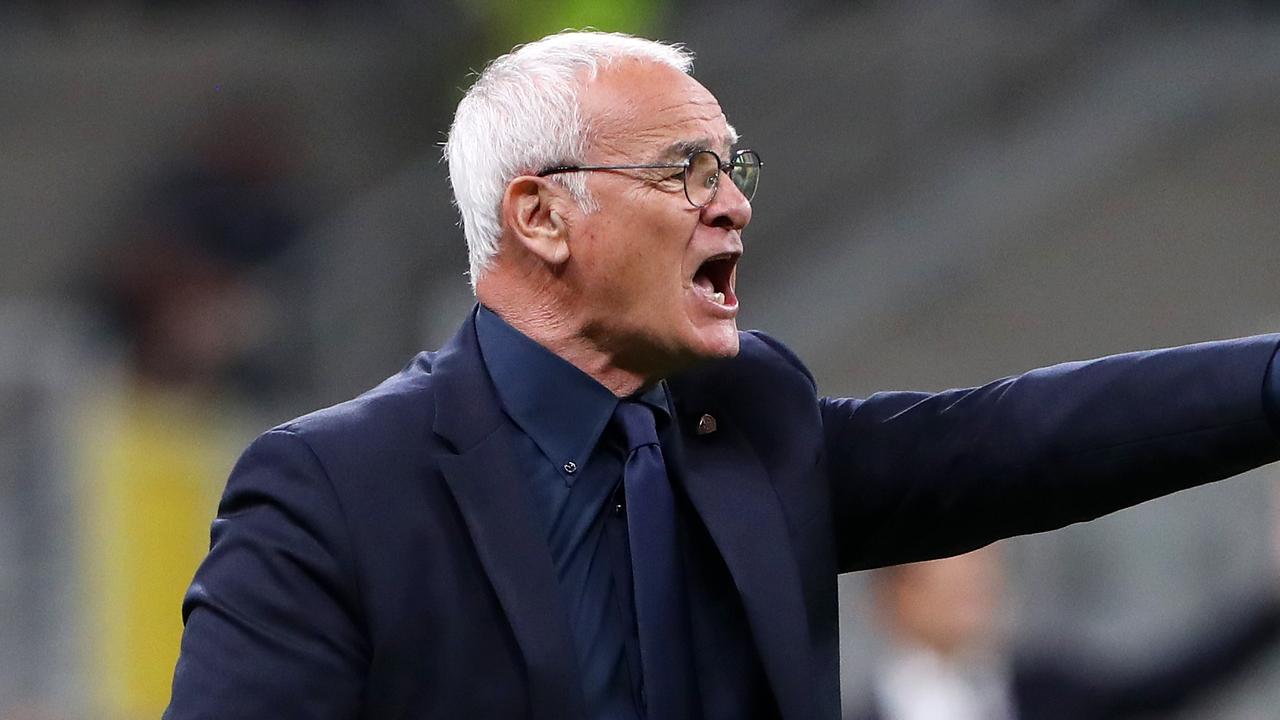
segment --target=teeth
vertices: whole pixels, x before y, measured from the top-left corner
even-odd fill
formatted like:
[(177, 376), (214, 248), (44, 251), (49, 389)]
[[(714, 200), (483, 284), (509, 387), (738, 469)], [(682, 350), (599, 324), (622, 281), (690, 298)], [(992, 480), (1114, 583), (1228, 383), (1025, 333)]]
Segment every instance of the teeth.
[(723, 305), (725, 301), (725, 293), (721, 292), (715, 292), (710, 295), (710, 299), (715, 303)]

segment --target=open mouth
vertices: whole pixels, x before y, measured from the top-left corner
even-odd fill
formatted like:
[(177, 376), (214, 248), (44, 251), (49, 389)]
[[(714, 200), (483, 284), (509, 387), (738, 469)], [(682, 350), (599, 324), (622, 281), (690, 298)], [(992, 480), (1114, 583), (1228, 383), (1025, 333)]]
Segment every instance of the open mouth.
[(740, 253), (726, 252), (709, 258), (700, 265), (693, 277), (693, 287), (711, 302), (722, 307), (736, 307), (737, 299), (734, 293), (734, 274)]

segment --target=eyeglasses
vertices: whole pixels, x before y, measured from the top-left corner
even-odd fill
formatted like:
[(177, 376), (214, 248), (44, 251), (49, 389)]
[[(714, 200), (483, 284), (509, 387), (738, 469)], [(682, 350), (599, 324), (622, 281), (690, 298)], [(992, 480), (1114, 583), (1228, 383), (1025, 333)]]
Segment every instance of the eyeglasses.
[(728, 162), (723, 162), (715, 152), (708, 150), (694, 151), (683, 162), (662, 164), (589, 165), (581, 166), (558, 166), (539, 171), (538, 177), (568, 172), (643, 169), (683, 169), (678, 175), (682, 180), (686, 198), (696, 208), (705, 207), (714, 200), (718, 187), (721, 172), (726, 173), (749, 202), (754, 196), (763, 164), (757, 152), (749, 149), (735, 151)]

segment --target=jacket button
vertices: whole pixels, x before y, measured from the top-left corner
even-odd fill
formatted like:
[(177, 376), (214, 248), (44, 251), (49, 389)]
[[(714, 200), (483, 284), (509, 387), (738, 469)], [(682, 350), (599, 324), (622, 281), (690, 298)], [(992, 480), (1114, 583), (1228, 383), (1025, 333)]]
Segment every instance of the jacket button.
[(699, 435), (706, 435), (715, 432), (717, 428), (717, 424), (715, 418), (709, 414), (702, 414), (698, 421), (696, 432)]

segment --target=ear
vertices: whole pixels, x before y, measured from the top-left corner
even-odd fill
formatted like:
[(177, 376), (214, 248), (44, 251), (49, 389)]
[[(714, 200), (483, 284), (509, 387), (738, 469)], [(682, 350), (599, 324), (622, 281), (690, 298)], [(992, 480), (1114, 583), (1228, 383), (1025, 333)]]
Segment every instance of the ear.
[(522, 176), (509, 183), (504, 194), (501, 211), (504, 224), (512, 236), (529, 252), (547, 264), (557, 268), (569, 259), (568, 226), (564, 219), (567, 200), (560, 188), (542, 178)]

